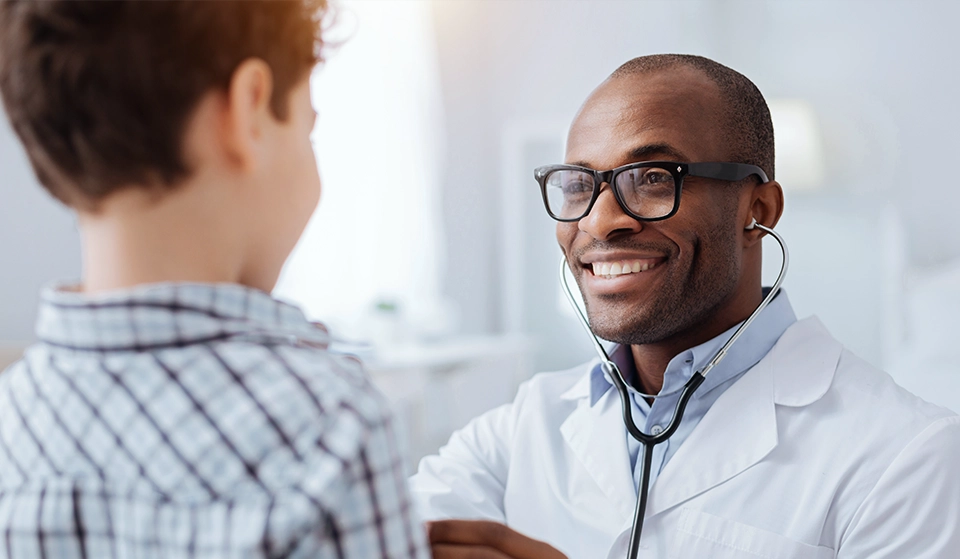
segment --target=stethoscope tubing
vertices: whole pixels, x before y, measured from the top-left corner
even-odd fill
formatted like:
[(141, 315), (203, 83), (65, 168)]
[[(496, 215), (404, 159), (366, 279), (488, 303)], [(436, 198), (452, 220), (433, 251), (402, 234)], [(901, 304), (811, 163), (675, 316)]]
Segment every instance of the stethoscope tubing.
[(601, 366), (616, 388), (620, 396), (623, 421), (627, 432), (643, 446), (641, 473), (627, 559), (635, 559), (638, 554), (647, 501), (651, 466), (654, 447), (670, 438), (678, 428), (688, 402), (696, 390), (704, 381), (708, 373), (725, 358), (729, 349), (779, 292), (789, 266), (789, 252), (783, 238), (771, 228), (753, 222), (750, 227), (759, 229), (773, 237), (781, 247), (782, 259), (780, 272), (770, 291), (748, 318), (743, 322), (702, 370), (694, 373), (684, 386), (670, 422), (662, 432), (654, 434), (643, 433), (636, 425), (632, 416), (631, 397), (629, 389), (621, 372), (591, 329), (588, 319), (575, 298), (566, 276), (568, 266), (565, 256), (560, 259), (560, 281), (566, 296), (581, 324), (590, 336), (601, 362)]

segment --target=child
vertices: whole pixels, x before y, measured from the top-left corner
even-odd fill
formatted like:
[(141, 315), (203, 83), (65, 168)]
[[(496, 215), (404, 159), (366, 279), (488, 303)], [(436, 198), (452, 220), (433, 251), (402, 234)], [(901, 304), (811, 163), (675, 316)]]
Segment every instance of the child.
[(389, 413), (355, 361), (327, 353), (327, 332), (310, 324), (298, 309), (270, 298), (269, 291), (319, 200), (320, 183), (309, 137), (316, 116), (310, 104), (309, 74), (320, 57), (323, 0), (114, 2), (9, 0), (0, 2), (0, 93), (7, 113), (44, 188), (77, 212), (83, 247), (83, 280), (79, 285), (50, 287), (42, 293), (35, 344), (0, 379), (0, 555), (19, 557), (427, 557), (424, 534), (411, 512)]

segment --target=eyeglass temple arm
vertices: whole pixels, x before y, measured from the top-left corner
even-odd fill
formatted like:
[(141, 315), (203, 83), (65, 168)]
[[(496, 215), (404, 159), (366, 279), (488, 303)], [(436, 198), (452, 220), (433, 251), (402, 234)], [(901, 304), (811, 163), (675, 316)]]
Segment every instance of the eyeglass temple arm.
[(691, 163), (687, 165), (689, 175), (718, 179), (728, 181), (739, 181), (755, 174), (760, 177), (761, 181), (765, 183), (769, 181), (765, 173), (760, 167), (753, 165), (738, 163), (708, 162), (701, 163)]

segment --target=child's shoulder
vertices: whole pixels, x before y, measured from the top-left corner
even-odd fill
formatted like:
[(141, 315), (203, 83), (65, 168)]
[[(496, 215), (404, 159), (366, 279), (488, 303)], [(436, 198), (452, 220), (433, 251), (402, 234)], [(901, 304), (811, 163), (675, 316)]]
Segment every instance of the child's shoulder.
[[(209, 351), (230, 377), (230, 388), (240, 400), (249, 399), (266, 415), (273, 415), (281, 428), (295, 445), (316, 446), (318, 438), (329, 437), (354, 438), (359, 445), (386, 427), (391, 418), (388, 402), (373, 385), (358, 360), (350, 356), (331, 352), (326, 349), (282, 344), (273, 345), (225, 342), (211, 346)], [(344, 452), (358, 452), (361, 446), (355, 446), (353, 450)]]
[(251, 396), (286, 401), (288, 408), (297, 408), (306, 415), (324, 416), (334, 412), (348, 410), (361, 416), (366, 421), (374, 422), (382, 420), (387, 406), (382, 396), (371, 383), (359, 360), (351, 356), (331, 352), (326, 349), (291, 345), (226, 342), (212, 345), (208, 351), (236, 384), (242, 385)]
[[(336, 486), (339, 475), (367, 460), (384, 463), (380, 467), (386, 467), (398, 458), (393, 454), (374, 459), (388, 450), (380, 447), (393, 445), (388, 438), (395, 429), (388, 402), (372, 384), (359, 361), (349, 356), (330, 352), (324, 349), (280, 344), (268, 345), (226, 342), (209, 348), (234, 376), (228, 389), (236, 394), (236, 401), (246, 405), (247, 413), (267, 421), (251, 421), (250, 432), (235, 435), (255, 440), (258, 429), (269, 424), (273, 442), (261, 449), (265, 453), (259, 468), (261, 478), (271, 485), (284, 486), (306, 478), (320, 484), (317, 476)], [(219, 408), (214, 405), (209, 413), (235, 415), (237, 410)]]

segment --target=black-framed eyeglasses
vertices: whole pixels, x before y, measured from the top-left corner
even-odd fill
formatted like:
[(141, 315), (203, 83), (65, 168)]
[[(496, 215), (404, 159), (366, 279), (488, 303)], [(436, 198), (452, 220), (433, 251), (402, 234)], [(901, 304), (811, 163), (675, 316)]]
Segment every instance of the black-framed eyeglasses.
[(759, 166), (737, 163), (715, 162), (686, 163), (662, 161), (635, 162), (605, 172), (572, 165), (549, 165), (536, 168), (534, 174), (540, 186), (546, 210), (553, 219), (565, 222), (577, 221), (588, 215), (599, 196), (603, 182), (610, 184), (617, 202), (626, 214), (640, 221), (656, 221), (671, 217), (678, 211), (684, 177), (691, 176), (730, 181), (740, 181), (756, 174), (764, 184), (768, 179), (764, 172)]

